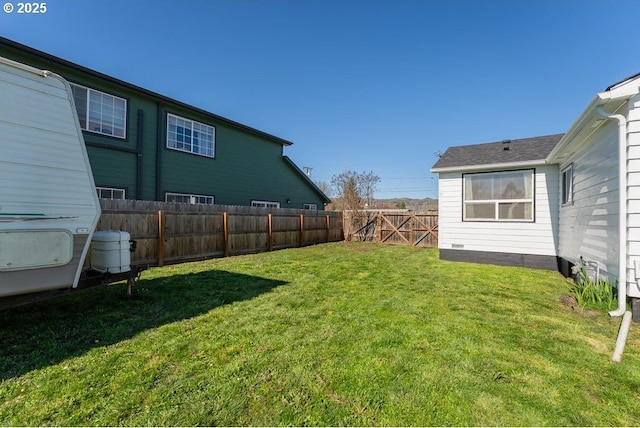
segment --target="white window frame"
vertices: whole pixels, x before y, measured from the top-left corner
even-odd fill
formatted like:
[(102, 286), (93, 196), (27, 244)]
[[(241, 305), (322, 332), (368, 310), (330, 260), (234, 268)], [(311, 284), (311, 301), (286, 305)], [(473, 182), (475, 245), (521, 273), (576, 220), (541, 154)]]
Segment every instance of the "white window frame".
[[(165, 192), (165, 202), (183, 203), (194, 204), (213, 205), (215, 202), (215, 197), (211, 195), (204, 195), (192, 194), (169, 192)], [(182, 198), (183, 199), (188, 199), (188, 201), (183, 200), (181, 201), (169, 201), (170, 197)]]
[[(169, 149), (211, 158), (215, 158), (216, 132), (215, 127), (207, 124), (182, 117), (175, 114), (167, 113), (166, 146)], [(179, 136), (178, 129), (180, 128), (189, 130), (189, 135), (183, 136), (189, 139), (189, 141), (179, 141)], [(201, 135), (210, 136), (211, 140), (207, 138), (205, 142), (211, 145), (203, 145)], [(198, 143), (196, 146), (194, 135), (198, 134)], [(177, 129), (172, 130), (173, 126)], [(171, 123), (175, 120), (175, 124)]]
[[(127, 139), (127, 113), (128, 107), (126, 99), (101, 91), (73, 83), (70, 83), (74, 97), (74, 100), (81, 128), (89, 132), (116, 138), (123, 139)], [(76, 102), (76, 97), (77, 91), (85, 91), (86, 102), (83, 106)], [(92, 107), (92, 100), (101, 107), (99, 112)], [(96, 120), (92, 113), (100, 115), (99, 119)], [(113, 100), (110, 106), (107, 100)], [(121, 109), (115, 104), (122, 104)], [(95, 124), (99, 126), (93, 127), (89, 124)]]
[(272, 208), (280, 208), (280, 202), (268, 201), (256, 200), (252, 200), (251, 202), (251, 206), (253, 207)]
[(96, 186), (96, 191), (98, 195), (98, 198), (102, 199), (121, 200), (126, 199), (126, 190), (122, 188)]
[[(463, 206), (463, 221), (484, 222), (535, 222), (535, 170), (531, 169), (525, 170), (515, 170), (491, 172), (487, 172), (463, 174), (462, 178)], [(467, 179), (483, 175), (487, 177), (494, 176), (498, 177), (502, 175), (512, 174), (516, 172), (520, 172), (525, 174), (529, 174), (531, 182), (530, 185), (530, 197), (510, 199), (475, 199), (467, 200)], [(530, 214), (530, 218), (510, 218), (500, 217), (500, 208), (509, 204), (523, 204), (531, 203)], [(489, 218), (469, 217), (467, 206), (477, 205), (483, 205), (494, 204), (494, 218)]]
[(308, 210), (317, 210), (317, 204), (308, 203), (304, 203), (306, 204), (303, 204), (303, 209)]
[(561, 205), (564, 206), (571, 205), (573, 202), (573, 164), (570, 164), (561, 171)]

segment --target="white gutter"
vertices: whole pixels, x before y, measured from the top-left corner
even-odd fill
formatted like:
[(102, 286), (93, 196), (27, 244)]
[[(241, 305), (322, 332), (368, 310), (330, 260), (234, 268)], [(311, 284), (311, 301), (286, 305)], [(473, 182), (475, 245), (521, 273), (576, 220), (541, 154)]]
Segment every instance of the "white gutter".
[(601, 100), (597, 95), (588, 105), (581, 114), (578, 119), (563, 136), (555, 147), (550, 152), (546, 159), (546, 163), (553, 163), (557, 161), (556, 157), (565, 149), (566, 145), (574, 139), (583, 129), (587, 125), (591, 119), (590, 114), (589, 114), (591, 110), (597, 107)]
[(619, 247), (618, 251), (619, 255), (618, 300), (618, 307), (616, 310), (609, 312), (609, 316), (622, 316), (626, 311), (627, 267), (627, 166), (627, 122), (625, 116), (618, 114), (611, 114), (601, 109), (601, 107), (596, 107), (595, 111), (600, 115), (618, 121), (619, 173)]

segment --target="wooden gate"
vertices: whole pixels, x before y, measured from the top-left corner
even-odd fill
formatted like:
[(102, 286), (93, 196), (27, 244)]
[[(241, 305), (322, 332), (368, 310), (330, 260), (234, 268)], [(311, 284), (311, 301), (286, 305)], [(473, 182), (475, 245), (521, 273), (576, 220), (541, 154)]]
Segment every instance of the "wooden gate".
[(373, 241), (383, 243), (414, 246), (431, 247), (438, 247), (438, 214), (430, 213), (395, 212), (361, 212), (358, 216), (356, 231), (353, 235), (353, 240), (366, 241)]

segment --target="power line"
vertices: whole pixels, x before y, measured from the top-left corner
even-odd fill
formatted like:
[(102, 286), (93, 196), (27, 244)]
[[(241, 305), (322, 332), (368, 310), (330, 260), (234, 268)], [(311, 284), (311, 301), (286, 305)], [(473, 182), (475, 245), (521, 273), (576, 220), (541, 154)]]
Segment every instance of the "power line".
[(422, 177), (383, 177), (380, 179), (385, 180), (415, 180), (420, 179), (420, 180), (424, 179), (428, 179), (429, 177), (424, 176)]
[[(381, 180), (428, 180), (434, 177), (426, 176), (415, 176), (413, 177), (380, 177)], [(334, 176), (330, 177), (322, 176), (318, 176), (317, 179), (324, 180), (330, 180)]]
[(438, 186), (409, 186), (405, 187), (391, 187), (377, 188), (376, 191), (389, 191), (410, 190), (436, 190)]
[(424, 190), (406, 190), (402, 189), (404, 190), (398, 190), (378, 191), (374, 194), (387, 193), (431, 193), (434, 191)]

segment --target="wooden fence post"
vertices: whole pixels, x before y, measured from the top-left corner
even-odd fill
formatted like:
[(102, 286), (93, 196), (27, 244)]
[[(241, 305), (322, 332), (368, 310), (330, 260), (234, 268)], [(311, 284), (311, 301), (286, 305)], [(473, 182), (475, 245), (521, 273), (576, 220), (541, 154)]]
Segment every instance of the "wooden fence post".
[(272, 251), (273, 247), (273, 221), (272, 223), (273, 218), (271, 217), (273, 217), (271, 213), (269, 213), (268, 216), (268, 251)]
[(304, 243), (304, 214), (300, 214), (300, 247), (302, 247)]
[(382, 213), (378, 213), (377, 232), (378, 242), (382, 242), (382, 218), (383, 214)]
[(158, 214), (158, 266), (161, 267), (164, 265), (164, 230), (163, 211), (159, 209)]
[(412, 214), (410, 214), (410, 221), (409, 219), (410, 227), (410, 244), (411, 246), (415, 246), (414, 233), (414, 224), (415, 216)]
[(228, 218), (228, 214), (225, 210), (225, 212), (223, 212), (223, 230), (224, 252), (224, 256), (227, 257), (229, 256), (229, 237)]
[(326, 242), (330, 242), (330, 230), (331, 232), (330, 225), (330, 215), (326, 215), (326, 221), (327, 237)]

